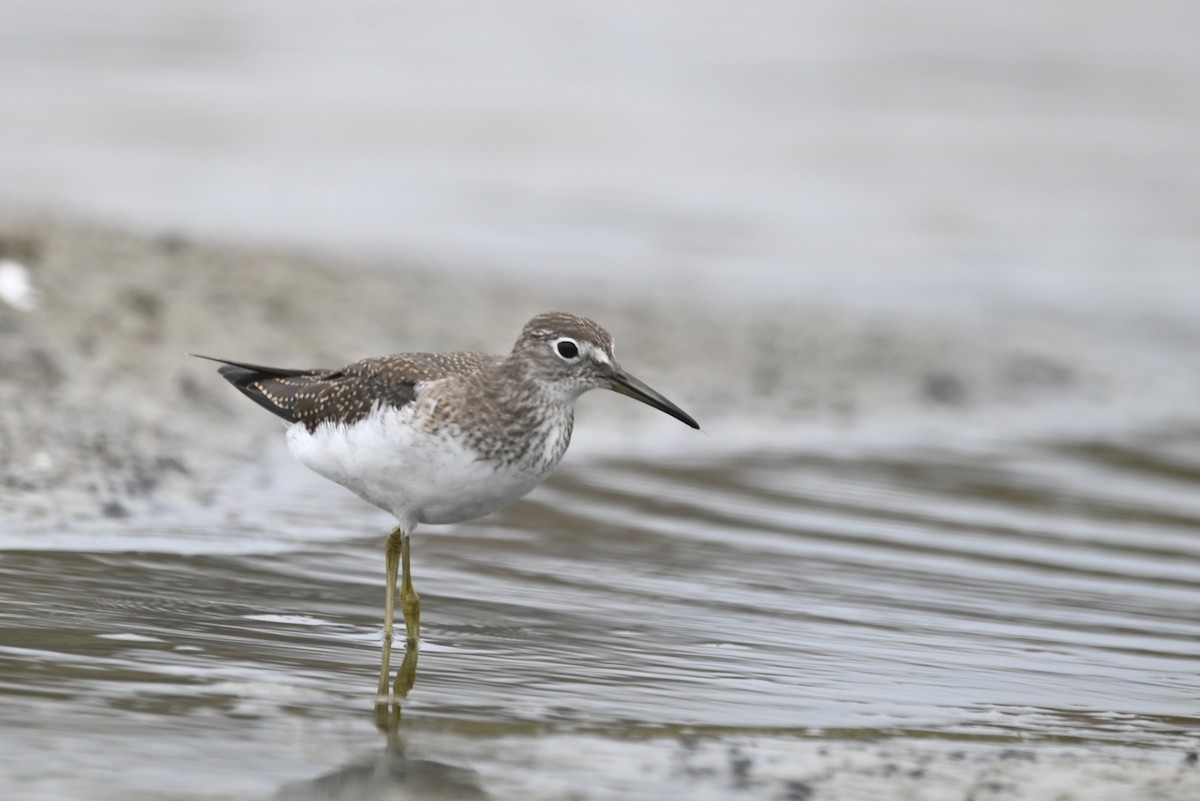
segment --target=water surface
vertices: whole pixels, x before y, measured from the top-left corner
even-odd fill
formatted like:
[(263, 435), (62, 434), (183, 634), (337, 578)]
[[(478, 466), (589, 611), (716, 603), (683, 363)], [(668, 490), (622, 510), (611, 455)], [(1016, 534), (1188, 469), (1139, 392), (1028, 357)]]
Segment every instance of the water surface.
[(990, 743), (1081, 748), (1094, 756), (1133, 752), (1174, 767), (1196, 743), (1200, 692), (1200, 430), (1172, 428), (1103, 440), (829, 445), (811, 442), (764, 451), (628, 459), (580, 455), (532, 497), (482, 522), (421, 529), (415, 543), (415, 577), (425, 607), (418, 677), (395, 732), (377, 732), (372, 706), (382, 595), (382, 543), (389, 521), (341, 490), (291, 471), (264, 492), (247, 485), (244, 508), (215, 507), (190, 515), (8, 531), (0, 559), (0, 678), (5, 720), (0, 742), (7, 764), (0, 791), (21, 798), (385, 797), (403, 788), (406, 797), (637, 798), (686, 793), (700, 797), (779, 797), (794, 782), (810, 781), (814, 746), (921, 739), (950, 754)]

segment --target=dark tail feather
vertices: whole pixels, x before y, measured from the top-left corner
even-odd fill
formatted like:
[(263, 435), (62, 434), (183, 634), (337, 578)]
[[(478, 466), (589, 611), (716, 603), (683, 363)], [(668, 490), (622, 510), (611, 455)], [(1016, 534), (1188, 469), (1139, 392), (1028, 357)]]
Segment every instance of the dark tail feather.
[(194, 357), (216, 362), (224, 366), (217, 370), (221, 375), (226, 377), (232, 382), (231, 375), (244, 373), (253, 374), (261, 378), (295, 377), (322, 374), (325, 370), (303, 370), (272, 367), (239, 362), (198, 354), (185, 354)]
[(281, 397), (267, 397), (259, 383), (276, 379), (289, 379), (321, 375), (329, 372), (325, 370), (302, 370), (271, 367), (238, 362), (196, 354), (186, 354), (219, 363), (218, 373), (246, 396), (267, 410), (289, 422), (297, 422), (291, 404), (281, 405)]

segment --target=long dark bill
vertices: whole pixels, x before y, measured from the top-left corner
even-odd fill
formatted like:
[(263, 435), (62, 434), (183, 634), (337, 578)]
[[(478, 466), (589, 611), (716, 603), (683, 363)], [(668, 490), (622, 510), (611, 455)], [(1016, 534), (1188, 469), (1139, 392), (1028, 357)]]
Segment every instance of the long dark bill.
[(622, 370), (617, 370), (609, 377), (611, 389), (619, 393), (635, 399), (668, 414), (695, 429), (699, 429), (699, 424), (689, 415), (665, 397), (644, 383)]

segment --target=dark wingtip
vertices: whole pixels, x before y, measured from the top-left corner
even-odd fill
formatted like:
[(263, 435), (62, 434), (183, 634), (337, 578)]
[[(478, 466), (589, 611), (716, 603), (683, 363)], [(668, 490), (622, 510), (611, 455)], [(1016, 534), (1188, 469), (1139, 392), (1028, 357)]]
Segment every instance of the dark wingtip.
[(226, 364), (218, 368), (218, 374), (234, 385), (240, 387), (259, 379), (263, 377), (261, 373), (237, 366)]
[(272, 368), (263, 368), (253, 365), (244, 364), (200, 354), (187, 353), (185, 355), (218, 363), (220, 365), (217, 370), (218, 374), (240, 389), (252, 382), (270, 375), (266, 371)]

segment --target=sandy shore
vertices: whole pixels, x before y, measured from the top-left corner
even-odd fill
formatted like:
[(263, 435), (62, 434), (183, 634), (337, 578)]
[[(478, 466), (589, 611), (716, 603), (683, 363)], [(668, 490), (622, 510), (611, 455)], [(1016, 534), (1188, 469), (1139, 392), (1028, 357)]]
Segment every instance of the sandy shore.
[[(161, 504), (205, 502), (221, 489), (220, 475), (233, 464), (246, 464), (274, 429), (189, 352), (297, 366), (337, 365), (360, 357), (402, 350), (473, 349), (504, 352), (528, 315), (560, 307), (593, 316), (614, 331), (625, 364), (690, 410), (712, 431), (731, 419), (762, 426), (805, 423), (844, 427), (901, 417), (929, 421), (981, 420), (984, 427), (1057, 405), (1079, 410), (1117, 410), (1164, 373), (1151, 357), (1163, 349), (1093, 320), (1032, 313), (919, 315), (846, 308), (778, 306), (678, 295), (647, 300), (600, 293), (588, 287), (534, 286), (500, 276), (394, 264), (352, 264), (332, 257), (188, 241), (173, 235), (148, 236), (10, 211), (0, 216), (0, 256), (27, 267), (36, 291), (37, 308), (26, 311), (0, 303), (0, 511), (11, 520), (129, 514)], [(1170, 342), (1182, 350), (1197, 337), (1193, 330), (1171, 330)], [(587, 414), (614, 419), (618, 405), (596, 403)]]

